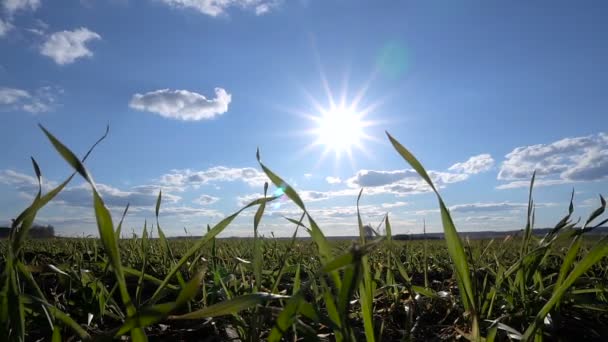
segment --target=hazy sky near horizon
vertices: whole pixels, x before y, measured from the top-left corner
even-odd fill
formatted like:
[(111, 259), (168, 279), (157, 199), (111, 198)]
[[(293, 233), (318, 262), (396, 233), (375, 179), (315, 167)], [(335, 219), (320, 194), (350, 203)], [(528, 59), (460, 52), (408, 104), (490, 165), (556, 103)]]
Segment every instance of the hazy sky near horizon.
[[(86, 163), (117, 222), (127, 202), (131, 206), (123, 232), (140, 231), (145, 221), (154, 223), (154, 204), (160, 188), (163, 192), (160, 221), (168, 235), (201, 234), (206, 226), (239, 209), (248, 201), (261, 196), (266, 178), (256, 161), (256, 150), (259, 146), (263, 162), (297, 190), (327, 235), (357, 235), (356, 196), (364, 188), (360, 208), (364, 221), (376, 225), (388, 211), (395, 233), (420, 232), (425, 219), (428, 231), (441, 231), (436, 199), (409, 166), (396, 153), (386, 138), (385, 129), (415, 154), (431, 174), (453, 214), (459, 230), (519, 230), (524, 225), (529, 179), (536, 169), (537, 226), (552, 226), (565, 214), (573, 188), (578, 216), (585, 216), (599, 205), (599, 194), (608, 190), (608, 2), (545, 1), (493, 2), (484, 1), (240, 0), (92, 0), (52, 2), (48, 0), (0, 0), (0, 225), (6, 224), (29, 204), (38, 187), (29, 157), (34, 156), (41, 168), (46, 191), (66, 178), (72, 172), (36, 126), (40, 122), (80, 156), (110, 125), (109, 137), (99, 145)], [(53, 224), (61, 235), (96, 234), (91, 191), (77, 178), (37, 217), (41, 224)], [(300, 212), (285, 197), (269, 206), (260, 231), (286, 237), (295, 229), (283, 217), (297, 218)], [(228, 228), (222, 236), (252, 236), (253, 208)]]

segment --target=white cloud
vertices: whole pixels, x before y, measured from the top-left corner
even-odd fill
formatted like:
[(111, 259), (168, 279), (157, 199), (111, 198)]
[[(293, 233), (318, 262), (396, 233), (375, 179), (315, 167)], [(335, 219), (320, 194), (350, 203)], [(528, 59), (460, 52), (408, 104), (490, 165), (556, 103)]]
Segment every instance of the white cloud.
[(39, 19), (35, 19), (33, 27), (26, 28), (25, 30), (37, 36), (45, 36), (46, 32), (49, 27), (49, 25), (45, 22)]
[(447, 170), (469, 174), (476, 174), (488, 171), (492, 168), (494, 164), (494, 160), (490, 154), (481, 154), (476, 156), (470, 157), (467, 161), (454, 164)]
[[(562, 184), (573, 183), (573, 182), (568, 180), (562, 179), (536, 179), (534, 183), (535, 188)], [(530, 180), (521, 180), (517, 181), (513, 181), (503, 184), (497, 186), (496, 189), (503, 190), (507, 189), (526, 188), (530, 187)]]
[(13, 26), (10, 22), (6, 21), (5, 21), (0, 18), (0, 37), (3, 37), (8, 34), (8, 33), (13, 27)]
[(381, 206), (382, 208), (389, 209), (401, 207), (409, 205), (409, 203), (408, 202), (398, 201), (397, 202), (391, 203), (382, 203)]
[(100, 35), (84, 27), (83, 27), (70, 31), (63, 31), (52, 33), (47, 39), (41, 47), (41, 53), (53, 59), (57, 64), (62, 65), (73, 63), (79, 58), (92, 57), (93, 53), (86, 45), (88, 42), (101, 39)]
[(498, 180), (506, 180), (512, 182), (498, 186), (499, 189), (514, 188), (527, 185), (524, 180), (528, 180), (535, 169), (539, 178), (538, 185), (550, 185), (586, 181), (594, 181), (608, 178), (608, 134), (602, 133), (593, 135), (562, 139), (552, 143), (518, 147), (506, 155), (506, 159), (502, 164), (498, 176)]
[(210, 205), (217, 202), (219, 199), (220, 198), (208, 195), (202, 195), (192, 201), (195, 203), (201, 205)]
[[(476, 213), (483, 212), (487, 213), (492, 212), (498, 212), (519, 211), (527, 209), (528, 203), (497, 202), (479, 202), (477, 203), (471, 203), (455, 205), (450, 207), (450, 211), (454, 213)], [(536, 208), (549, 207), (556, 206), (556, 203), (534, 203)]]
[(394, 170), (388, 171), (366, 170), (359, 170), (354, 177), (349, 179), (348, 182), (352, 187), (371, 187), (382, 186), (392, 184), (405, 179), (412, 178), (419, 180), (420, 178), (414, 170)]
[[(357, 213), (357, 208), (354, 204), (347, 206), (334, 206), (319, 208), (307, 208), (307, 210), (312, 217), (319, 223), (336, 223), (335, 220), (346, 220), (352, 222), (356, 227)], [(365, 222), (369, 219), (377, 220), (386, 214), (384, 210), (378, 206), (370, 205), (359, 205), (359, 211)], [(269, 210), (272, 216), (285, 216), (289, 217), (301, 215), (302, 211), (296, 207), (292, 207), (288, 209)]]
[(33, 94), (23, 89), (0, 87), (0, 110), (9, 110), (24, 111), (32, 113), (39, 113), (51, 111), (56, 101), (57, 94), (63, 92), (63, 90), (56, 87), (46, 86), (36, 89)]
[(450, 207), (450, 212), (461, 212), (465, 213), (472, 212), (497, 212), (506, 211), (521, 210), (528, 207), (526, 203), (495, 202), (490, 202), (486, 203), (472, 203), (455, 205)]
[(301, 190), (303, 191), (298, 191), (298, 193), (301, 199), (306, 203), (306, 202), (310, 202), (329, 199), (333, 193), (329, 192), (319, 191)]
[(326, 179), (327, 183), (332, 184), (339, 184), (343, 181), (338, 177), (327, 176)]
[(254, 168), (249, 167), (239, 168), (233, 168), (222, 166), (217, 166), (206, 169), (197, 171), (188, 169), (178, 170), (171, 170), (171, 172), (160, 177), (160, 183), (164, 185), (182, 190), (188, 187), (199, 187), (203, 185), (212, 184), (220, 182), (228, 182), (241, 181), (251, 186), (261, 186), (268, 180), (265, 174)]
[(22, 10), (30, 10), (35, 11), (40, 5), (40, 0), (4, 0), (3, 5), (4, 9), (11, 15), (16, 12)]
[(308, 179), (312, 178), (313, 175), (310, 173), (305, 173), (304, 176), (305, 179)]
[(211, 119), (227, 112), (231, 99), (231, 94), (227, 93), (223, 88), (215, 88), (215, 93), (216, 97), (212, 99), (208, 99), (204, 96), (195, 92), (191, 92), (187, 90), (178, 90), (162, 89), (142, 94), (134, 94), (128, 106), (134, 109), (141, 111), (146, 111), (156, 113), (167, 118), (189, 121), (196, 121), (206, 119)]
[[(427, 192), (431, 190), (424, 180), (412, 169), (406, 169), (402, 170), (387, 170), (383, 171), (375, 170), (359, 170), (357, 174), (346, 181), (347, 185), (352, 188), (365, 187), (368, 194), (390, 193), (400, 196), (404, 196), (410, 194), (417, 194)], [(468, 179), (468, 174), (453, 173), (430, 170), (428, 173), (437, 188), (442, 188), (449, 184), (463, 181)]]
[(274, 8), (278, 6), (281, 0), (160, 0), (170, 6), (178, 8), (194, 9), (204, 14), (214, 17), (224, 15), (229, 8), (236, 7), (246, 10), (251, 10), (257, 15), (262, 15), (267, 13)]

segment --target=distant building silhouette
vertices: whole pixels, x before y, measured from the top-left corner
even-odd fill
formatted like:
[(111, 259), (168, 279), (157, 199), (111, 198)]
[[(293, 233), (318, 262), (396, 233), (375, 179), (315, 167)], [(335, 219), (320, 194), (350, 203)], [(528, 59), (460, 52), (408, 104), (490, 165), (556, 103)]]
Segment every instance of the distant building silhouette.
[(366, 238), (371, 239), (375, 238), (379, 234), (371, 227), (372, 226), (368, 224), (363, 227), (365, 235)]
[[(38, 225), (36, 224), (31, 227), (28, 233), (30, 238), (51, 238), (55, 236), (55, 231), (53, 225)], [(11, 228), (9, 227), (0, 227), (0, 238), (7, 238), (10, 236)]]

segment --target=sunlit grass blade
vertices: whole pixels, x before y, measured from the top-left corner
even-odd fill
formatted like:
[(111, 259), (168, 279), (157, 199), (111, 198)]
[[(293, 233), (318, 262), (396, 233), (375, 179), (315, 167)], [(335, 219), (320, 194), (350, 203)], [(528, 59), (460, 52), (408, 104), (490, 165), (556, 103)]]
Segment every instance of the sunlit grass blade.
[[(359, 284), (359, 292), (361, 309), (361, 313), (363, 318), (366, 340), (371, 342), (375, 341), (373, 322), (373, 300), (372, 295), (373, 291), (373, 287), (371, 271), (369, 267), (367, 256), (361, 255), (359, 260), (354, 260), (361, 265), (355, 264), (354, 267), (355, 276), (358, 277), (360, 271), (363, 276), (363, 282)], [(363, 246), (366, 241), (366, 236), (367, 232), (363, 224), (360, 212), (360, 200), (364, 189), (361, 189), (358, 195), (356, 203), (358, 227), (359, 225), (360, 241)]]
[(168, 317), (171, 319), (199, 319), (211, 317), (216, 317), (225, 315), (234, 314), (239, 312), (264, 303), (269, 300), (286, 299), (291, 298), (288, 296), (266, 293), (255, 293), (236, 297), (232, 299), (215, 304), (193, 312), (182, 315)]
[[(108, 255), (119, 286), (119, 290), (123, 303), (127, 309), (127, 313), (130, 317), (135, 314), (136, 310), (130, 297), (126, 284), (122, 268), (115, 231), (109, 211), (105, 205), (90, 174), (82, 162), (77, 158), (73, 152), (69, 149), (41, 125), (40, 127), (57, 151), (64, 159), (77, 172), (90, 184), (93, 194), (93, 205), (99, 234)], [(145, 339), (144, 331), (132, 331), (132, 337), (138, 340)]]
[(204, 270), (201, 270), (182, 288), (175, 302), (164, 303), (143, 308), (137, 312), (137, 314), (128, 318), (115, 335), (117, 337), (127, 333), (133, 329), (146, 327), (161, 321), (166, 318), (167, 318), (170, 313), (183, 306), (194, 298), (199, 291), (204, 275)]
[(458, 278), (462, 285), (461, 294), (462, 300), (466, 310), (470, 310), (472, 319), (472, 337), (476, 340), (480, 340), (480, 335), (478, 323), (477, 310), (475, 306), (476, 301), (474, 295), (473, 285), (471, 280), (469, 267), (463, 246), (448, 209), (428, 174), (420, 162), (403, 146), (387, 132), (387, 135), (392, 145), (401, 156), (427, 183), (436, 194), (439, 204), (444, 234), (449, 253), (454, 265)]
[(535, 317), (535, 319), (525, 332), (523, 339), (528, 340), (534, 335), (539, 324), (541, 324), (547, 315), (561, 299), (565, 293), (576, 280), (595, 264), (608, 255), (608, 236), (605, 236), (596, 244), (593, 247), (576, 265), (572, 271), (568, 275), (561, 285), (556, 289), (551, 297)]

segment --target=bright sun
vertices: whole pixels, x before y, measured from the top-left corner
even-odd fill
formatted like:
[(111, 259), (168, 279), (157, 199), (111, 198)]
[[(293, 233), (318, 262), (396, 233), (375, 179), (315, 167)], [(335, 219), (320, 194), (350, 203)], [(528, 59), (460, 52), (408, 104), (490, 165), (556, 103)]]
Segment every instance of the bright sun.
[(317, 144), (324, 146), (329, 150), (334, 151), (338, 156), (345, 152), (350, 155), (353, 147), (361, 148), (361, 141), (364, 136), (364, 124), (361, 117), (354, 108), (349, 108), (344, 106), (340, 106), (326, 110), (322, 110), (319, 117), (314, 118), (318, 125), (315, 131), (317, 135)]
[(352, 167), (355, 167), (355, 160), (361, 154), (373, 158), (366, 146), (369, 141), (378, 142), (370, 134), (369, 130), (381, 122), (370, 120), (370, 116), (384, 101), (364, 101), (365, 94), (369, 86), (369, 81), (350, 98), (348, 91), (348, 79), (346, 78), (343, 84), (343, 88), (338, 96), (334, 98), (334, 93), (330, 87), (323, 72), (321, 72), (322, 85), (327, 97), (326, 105), (305, 91), (305, 93), (310, 101), (310, 108), (304, 111), (295, 110), (292, 112), (311, 121), (313, 127), (297, 132), (313, 137), (313, 141), (300, 152), (306, 152), (321, 147), (322, 152), (318, 159), (317, 166), (329, 155), (333, 155), (336, 167), (343, 156), (349, 159)]

